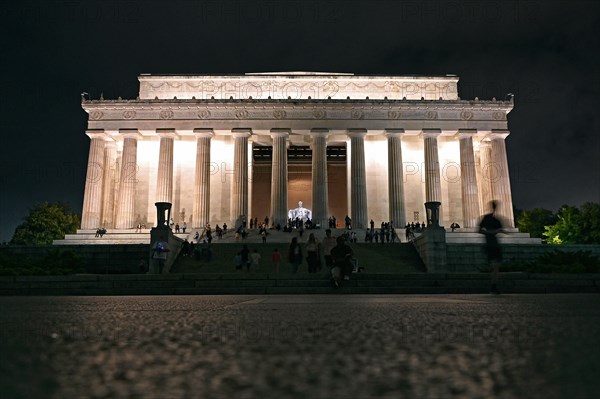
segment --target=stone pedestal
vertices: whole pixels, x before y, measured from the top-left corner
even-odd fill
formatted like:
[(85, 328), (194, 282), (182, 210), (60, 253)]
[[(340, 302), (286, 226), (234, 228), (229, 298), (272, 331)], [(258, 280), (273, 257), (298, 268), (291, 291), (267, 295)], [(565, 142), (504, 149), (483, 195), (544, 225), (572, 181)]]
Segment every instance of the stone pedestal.
[(193, 215), (192, 228), (203, 228), (209, 222), (210, 210), (210, 160), (211, 140), (214, 134), (212, 129), (194, 129), (194, 133), (197, 139), (194, 192)]
[[(175, 238), (169, 226), (169, 222), (171, 218), (171, 210), (172, 204), (167, 202), (156, 202), (155, 205), (157, 209), (157, 225), (151, 229), (150, 235), (149, 260), (148, 262), (149, 266), (148, 274), (161, 274), (161, 262), (162, 264), (162, 274), (168, 274), (172, 265), (174, 262), (181, 247), (181, 240)], [(154, 259), (154, 248), (157, 242), (162, 242), (160, 241), (167, 242), (169, 251), (165, 260)]]
[(318, 224), (325, 227), (328, 220), (328, 188), (327, 165), (327, 138), (329, 134), (328, 129), (311, 129), (312, 145), (312, 218), (313, 224)]
[(366, 129), (349, 129), (347, 133), (351, 141), (351, 195), (351, 216), (353, 228), (367, 228), (367, 201), (366, 178), (365, 165), (364, 138), (367, 133)]

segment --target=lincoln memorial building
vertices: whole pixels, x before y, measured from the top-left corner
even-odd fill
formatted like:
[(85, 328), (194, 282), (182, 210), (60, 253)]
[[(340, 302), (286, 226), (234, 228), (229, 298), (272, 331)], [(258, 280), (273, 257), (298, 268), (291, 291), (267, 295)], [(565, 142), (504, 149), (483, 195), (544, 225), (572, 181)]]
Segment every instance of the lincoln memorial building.
[(87, 135), (91, 139), (81, 229), (134, 229), (139, 224), (156, 225), (156, 202), (171, 202), (174, 223), (187, 223), (189, 229), (218, 224), (238, 225), (243, 218), (270, 218), (270, 224), (286, 224), (289, 209), (297, 208), (299, 200), (312, 212), (313, 222), (326, 226), (329, 217), (334, 216), (342, 226), (345, 215), (350, 216), (354, 228), (365, 228), (372, 218), (376, 224), (391, 220), (396, 227), (426, 219), (424, 202), (441, 202), (441, 224), (447, 227), (454, 221), (467, 228), (474, 227), (492, 199), (500, 201), (499, 212), (509, 226), (514, 227), (505, 140), (509, 135), (507, 116), (514, 106), (512, 101), (459, 99), (457, 76), (361, 76), (345, 73), (290, 72), (199, 76), (139, 75), (139, 96), (135, 99), (82, 99), (82, 107), (88, 115)]

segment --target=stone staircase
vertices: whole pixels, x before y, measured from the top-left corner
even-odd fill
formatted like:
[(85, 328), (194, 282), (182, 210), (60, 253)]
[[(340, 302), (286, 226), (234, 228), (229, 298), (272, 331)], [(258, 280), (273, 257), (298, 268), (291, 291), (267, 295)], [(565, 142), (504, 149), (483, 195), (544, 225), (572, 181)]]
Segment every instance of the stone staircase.
[[(287, 272), (291, 269), (287, 259), (287, 252), (288, 242), (268, 242), (264, 244), (259, 241), (253, 241), (250, 236), (246, 241), (223, 243), (211, 246), (212, 259), (210, 261), (193, 255), (179, 257), (173, 266), (171, 273), (235, 273), (233, 259), (237, 252), (241, 250), (243, 245), (247, 245), (251, 253), (256, 249), (261, 256), (260, 272), (267, 273), (274, 273), (275, 269), (271, 262), (271, 254), (276, 247), (282, 256), (280, 271)], [(393, 244), (358, 243), (351, 244), (358, 267), (369, 273), (407, 273), (424, 272), (425, 268), (413, 245), (409, 243)], [(299, 271), (307, 271), (307, 264), (304, 259)], [(324, 260), (321, 261), (324, 267)]]
[[(485, 239), (484, 235), (479, 233), (477, 228), (458, 228), (453, 233), (451, 229), (446, 229), (446, 244), (456, 244), (460, 243), (469, 244), (485, 244)], [(529, 233), (524, 233), (515, 228), (511, 229), (505, 229), (506, 232), (497, 234), (498, 239), (501, 244), (541, 244), (541, 238), (531, 238)]]

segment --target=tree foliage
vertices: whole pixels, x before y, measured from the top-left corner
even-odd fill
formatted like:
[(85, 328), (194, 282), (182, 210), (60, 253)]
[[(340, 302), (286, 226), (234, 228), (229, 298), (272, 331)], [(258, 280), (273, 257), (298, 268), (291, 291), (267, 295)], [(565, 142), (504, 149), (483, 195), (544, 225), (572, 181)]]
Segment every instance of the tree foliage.
[(557, 244), (600, 244), (600, 204), (587, 202), (579, 208), (565, 205), (558, 211), (556, 223), (545, 227), (546, 231), (544, 234), (547, 238), (548, 243)]
[(78, 214), (74, 213), (68, 205), (63, 203), (52, 203), (44, 202), (31, 208), (29, 214), (24, 218), (24, 222), (17, 227), (10, 244), (25, 245), (50, 245), (54, 239), (62, 239), (67, 234), (75, 233), (80, 224), (80, 218)]
[(552, 211), (542, 208), (536, 208), (532, 210), (523, 210), (517, 214), (516, 224), (520, 231), (530, 233), (531, 237), (542, 238), (545, 231), (545, 226), (549, 226), (555, 224), (557, 220), (557, 218)]

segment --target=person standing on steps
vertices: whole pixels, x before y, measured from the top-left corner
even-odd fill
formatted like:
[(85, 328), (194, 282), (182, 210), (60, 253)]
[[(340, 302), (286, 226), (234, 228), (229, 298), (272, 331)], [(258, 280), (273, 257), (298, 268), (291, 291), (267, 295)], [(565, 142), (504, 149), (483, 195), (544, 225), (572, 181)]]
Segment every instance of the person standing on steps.
[(479, 232), (485, 235), (486, 243), (486, 252), (489, 265), (491, 269), (491, 294), (499, 294), (497, 286), (499, 267), (502, 261), (502, 257), (501, 248), (497, 238), (497, 233), (503, 232), (503, 227), (501, 221), (496, 217), (497, 201), (491, 201), (490, 204), (492, 212), (483, 216), (479, 226)]
[(353, 254), (352, 248), (345, 243), (343, 237), (338, 237), (336, 240), (336, 245), (331, 251), (334, 266), (332, 269), (332, 282), (335, 287), (339, 287), (341, 280), (349, 280), (353, 267), (351, 261)]
[(293, 237), (290, 244), (288, 252), (288, 259), (291, 264), (292, 269), (291, 270), (293, 274), (297, 273), (300, 265), (302, 262), (302, 251), (300, 246), (298, 242), (298, 237)]

